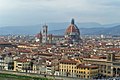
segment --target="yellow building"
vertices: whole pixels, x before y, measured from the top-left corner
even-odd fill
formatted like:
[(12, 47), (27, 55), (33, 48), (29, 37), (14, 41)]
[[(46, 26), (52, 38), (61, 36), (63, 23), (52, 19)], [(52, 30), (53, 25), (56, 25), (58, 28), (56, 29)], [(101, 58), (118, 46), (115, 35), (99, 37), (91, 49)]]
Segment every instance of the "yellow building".
[(75, 77), (75, 69), (76, 65), (80, 63), (78, 60), (70, 59), (68, 60), (61, 60), (59, 65), (60, 73), (61, 76), (66, 76)]
[(30, 70), (30, 59), (25, 58), (27, 59), (20, 59), (22, 58), (15, 60), (14, 63), (14, 71), (24, 72), (28, 72), (26, 71)]
[(66, 60), (61, 60), (59, 64), (59, 69), (61, 77), (62, 76), (77, 77), (79, 77), (84, 79), (86, 79), (84, 78), (89, 79), (97, 75), (98, 73), (98, 67), (97, 66), (88, 64), (84, 64), (77, 60), (73, 59), (70, 59)]
[(98, 72), (98, 67), (94, 65), (88, 64), (80, 64), (76, 66), (76, 72), (75, 70), (76, 74), (77, 77), (89, 79), (95, 77), (93, 76), (97, 76)]

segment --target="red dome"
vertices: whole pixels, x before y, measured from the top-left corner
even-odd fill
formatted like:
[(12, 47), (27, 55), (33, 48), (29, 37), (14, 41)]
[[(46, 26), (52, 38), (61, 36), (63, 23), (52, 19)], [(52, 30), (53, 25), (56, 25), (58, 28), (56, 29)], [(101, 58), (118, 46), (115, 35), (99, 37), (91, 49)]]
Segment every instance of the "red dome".
[(78, 28), (74, 23), (74, 18), (73, 20), (72, 18), (71, 23), (66, 30), (65, 34), (74, 33), (78, 33), (79, 34), (80, 33)]
[(70, 25), (66, 30), (66, 34), (67, 33), (77, 32), (75, 25), (71, 24)]

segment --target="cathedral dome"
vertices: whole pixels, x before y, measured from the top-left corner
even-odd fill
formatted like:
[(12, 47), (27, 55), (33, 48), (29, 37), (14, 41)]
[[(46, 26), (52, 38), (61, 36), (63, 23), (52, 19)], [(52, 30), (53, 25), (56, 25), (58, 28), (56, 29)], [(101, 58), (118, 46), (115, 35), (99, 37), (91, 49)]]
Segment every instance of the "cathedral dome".
[(70, 26), (66, 29), (66, 33), (68, 33), (77, 32), (77, 31), (74, 25), (73, 24), (69, 25)]
[(79, 33), (79, 29), (78, 28), (74, 23), (74, 18), (73, 20), (72, 18), (71, 23), (68, 27), (65, 32), (65, 34), (76, 33), (80, 34)]
[(72, 44), (75, 43), (79, 43), (80, 41), (80, 33), (78, 28), (74, 23), (74, 18), (73, 20), (72, 18), (71, 23), (68, 27), (65, 32), (65, 38), (67, 42)]

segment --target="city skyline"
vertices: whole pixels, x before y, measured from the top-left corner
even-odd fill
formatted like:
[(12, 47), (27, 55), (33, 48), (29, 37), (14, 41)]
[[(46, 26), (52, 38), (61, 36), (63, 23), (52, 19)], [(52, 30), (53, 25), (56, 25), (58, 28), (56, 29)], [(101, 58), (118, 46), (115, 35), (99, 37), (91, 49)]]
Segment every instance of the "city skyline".
[(79, 23), (86, 22), (95, 22), (103, 24), (105, 24), (120, 23), (119, 21), (120, 21), (119, 17), (120, 12), (119, 10), (120, 6), (120, 1), (118, 0), (103, 0), (99, 1), (93, 0), (65, 0), (67, 1), (61, 0), (62, 1), (54, 0), (23, 0), (25, 1), (19, 0), (0, 0), (0, 27), (5, 26), (18, 26), (32, 25), (44, 23), (57, 22), (65, 22), (69, 20), (71, 18), (75, 18), (77, 22), (81, 22)]
[(110, 80), (120, 80), (120, 21), (120, 10), (119, 12), (120, 4), (120, 0), (58, 0), (4, 0), (0, 0), (0, 80), (42, 80), (82, 80), (92, 80), (96, 79), (97, 80), (101, 79)]

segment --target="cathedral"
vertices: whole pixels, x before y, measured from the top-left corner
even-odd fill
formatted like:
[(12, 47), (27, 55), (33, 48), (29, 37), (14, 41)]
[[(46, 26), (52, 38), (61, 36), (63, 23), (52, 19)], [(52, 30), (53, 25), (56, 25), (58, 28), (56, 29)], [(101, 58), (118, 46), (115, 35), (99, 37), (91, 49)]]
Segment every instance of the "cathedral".
[(78, 43), (81, 41), (80, 37), (80, 33), (79, 28), (75, 25), (74, 20), (73, 18), (71, 21), (71, 23), (68, 27), (65, 32), (65, 40), (68, 41), (66, 42), (71, 44)]
[(39, 40), (40, 43), (48, 43), (52, 44), (55, 43), (53, 44), (60, 43), (65, 43), (63, 42), (70, 44), (79, 44), (81, 41), (79, 28), (75, 25), (74, 20), (73, 18), (71, 21), (71, 23), (65, 31), (65, 35), (63, 36), (58, 35), (48, 34), (48, 26), (47, 25), (43, 25), (42, 30), (37, 36)]

